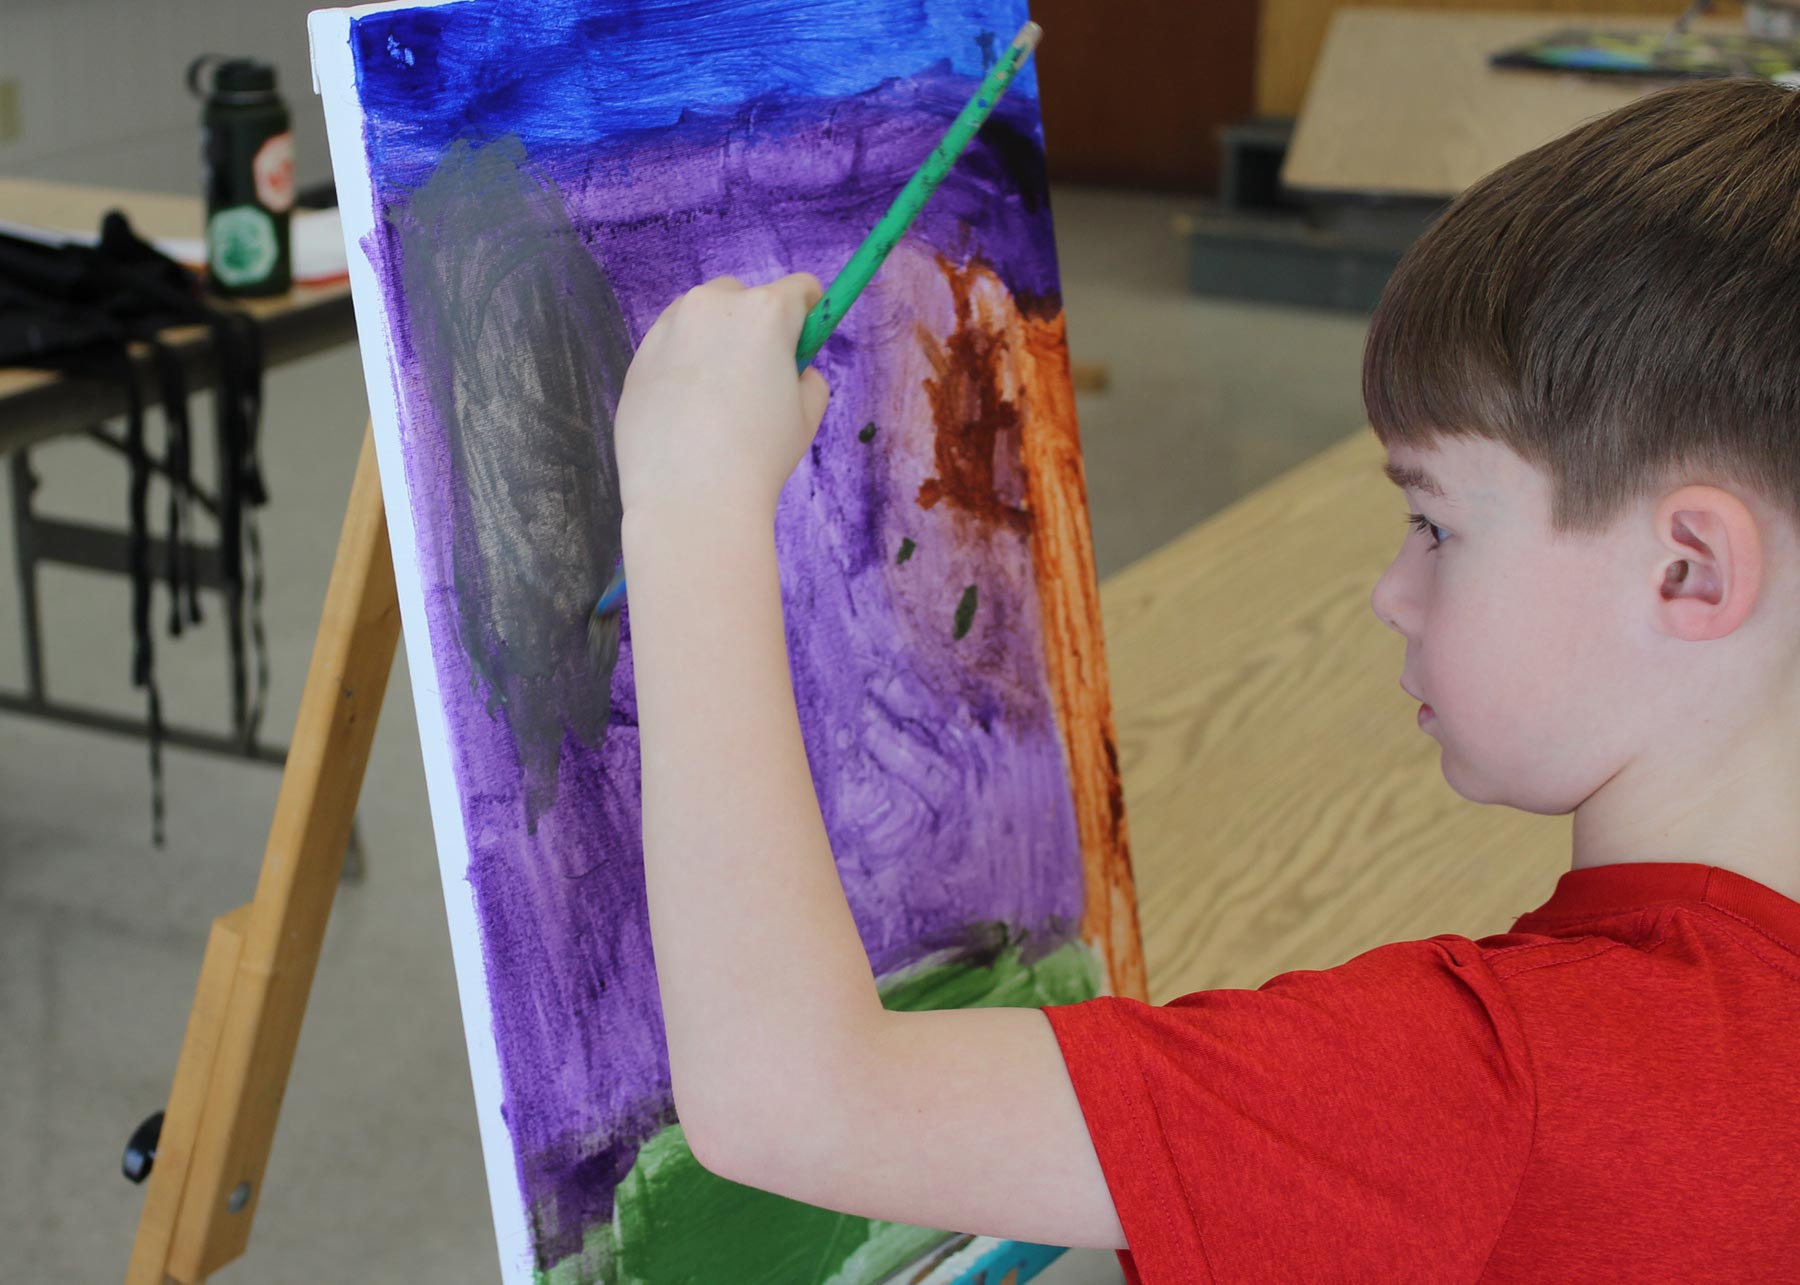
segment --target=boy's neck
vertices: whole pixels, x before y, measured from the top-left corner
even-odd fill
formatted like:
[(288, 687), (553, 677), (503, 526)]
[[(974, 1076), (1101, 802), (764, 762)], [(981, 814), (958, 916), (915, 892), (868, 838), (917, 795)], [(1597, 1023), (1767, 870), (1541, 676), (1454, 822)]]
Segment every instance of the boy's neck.
[(1753, 726), (1737, 728), (1711, 742), (1684, 741), (1661, 759), (1640, 755), (1576, 808), (1574, 815), (1572, 869), (1628, 862), (1693, 862), (1732, 870), (1800, 903), (1800, 725), (1789, 702), (1774, 700)]

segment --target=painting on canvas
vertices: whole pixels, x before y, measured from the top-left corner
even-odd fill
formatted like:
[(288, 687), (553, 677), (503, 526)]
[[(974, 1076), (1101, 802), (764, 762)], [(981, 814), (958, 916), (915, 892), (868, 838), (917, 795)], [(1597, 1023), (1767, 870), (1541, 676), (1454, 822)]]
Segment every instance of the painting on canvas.
[[(693, 1162), (673, 1110), (644, 896), (629, 605), (616, 654), (597, 669), (585, 654), (585, 618), (620, 556), (611, 417), (633, 346), (673, 297), (721, 273), (755, 283), (798, 269), (831, 279), (1027, 17), (1023, 0), (932, 0), (873, 6), (838, 0), (466, 0), (318, 12), (312, 22), (316, 79), (325, 100), (438, 849), (503, 1268), (509, 1281), (871, 1282), (924, 1262), (951, 1240), (945, 1231), (858, 1219), (725, 1183)], [(1143, 989), (1034, 77), (1028, 67), (816, 361), (834, 393), (814, 447), (783, 491), (775, 523), (789, 654), (809, 762), (846, 895), (888, 1007), (1036, 1006)], [(968, 1156), (968, 1164), (1004, 1170), (1007, 1157)]]

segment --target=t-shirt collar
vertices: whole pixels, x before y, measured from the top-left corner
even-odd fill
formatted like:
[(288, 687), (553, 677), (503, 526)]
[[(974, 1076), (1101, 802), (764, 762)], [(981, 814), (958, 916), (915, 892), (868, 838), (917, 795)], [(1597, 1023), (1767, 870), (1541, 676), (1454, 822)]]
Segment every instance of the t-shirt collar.
[(1584, 918), (1669, 901), (1696, 901), (1711, 904), (1755, 924), (1796, 954), (1800, 954), (1800, 904), (1759, 882), (1727, 869), (1699, 863), (1677, 862), (1625, 862), (1569, 870), (1561, 875), (1550, 899), (1520, 920), (1536, 920)]

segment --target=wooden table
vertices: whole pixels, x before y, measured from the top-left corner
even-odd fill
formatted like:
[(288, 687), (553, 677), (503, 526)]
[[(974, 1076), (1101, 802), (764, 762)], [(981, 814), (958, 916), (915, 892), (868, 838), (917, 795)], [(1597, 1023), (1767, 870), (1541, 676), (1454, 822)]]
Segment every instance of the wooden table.
[(1405, 536), (1405, 503), (1379, 471), (1385, 454), (1366, 428), (1259, 489), (1103, 583), (1102, 608), (1150, 990), (1157, 1004), (1200, 988), (1255, 987), (1284, 970), (1328, 968), (1379, 944), (1455, 931), (1474, 937), (1506, 931), (1514, 918), (1546, 901), (1570, 859), (1570, 821), (1466, 802), (1440, 777), (1438, 743), (1415, 724), (1416, 705), (1397, 686), (1406, 647), (1370, 610), (1370, 591)]
[[(1591, 117), (1609, 111), (1666, 82), (1600, 78), (1488, 66), (1491, 53), (1561, 28), (1592, 25), (1622, 30), (1668, 30), (1681, 6), (1672, 0), (1668, 17), (1649, 18), (1613, 13), (1483, 13), (1390, 8), (1347, 8), (1334, 16), (1299, 115), (1280, 178), (1294, 190), (1450, 198), (1498, 166)], [(1693, 22), (1694, 31), (1742, 32), (1742, 20), (1707, 18)]]

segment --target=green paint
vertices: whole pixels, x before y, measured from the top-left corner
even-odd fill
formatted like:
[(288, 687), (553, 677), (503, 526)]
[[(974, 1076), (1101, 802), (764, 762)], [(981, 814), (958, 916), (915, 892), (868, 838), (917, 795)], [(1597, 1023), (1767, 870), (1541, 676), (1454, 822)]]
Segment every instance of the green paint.
[[(662, 1285), (683, 1281), (729, 1281), (736, 1285), (860, 1285), (898, 1273), (947, 1240), (953, 1233), (836, 1213), (733, 1183), (707, 1172), (693, 1159), (680, 1124), (672, 1124), (648, 1140), (616, 1192), (614, 1221), (588, 1229), (582, 1251), (535, 1275), (536, 1285)], [(1080, 1002), (1101, 994), (1105, 968), (1099, 956), (1082, 941), (1070, 941), (1029, 965), (1021, 962), (1021, 944), (1001, 922), (973, 926), (971, 945), (945, 949), (878, 982), (883, 1007), (893, 1011), (973, 1007), (1031, 1007)]]
[(959, 640), (967, 634), (972, 624), (977, 606), (977, 587), (971, 583), (965, 590), (955, 611), (953, 639)]
[(860, 1251), (875, 1267), (868, 1280), (882, 1279), (898, 1271), (944, 1238), (945, 1232), (851, 1217), (733, 1183), (701, 1168), (674, 1127), (653, 1138), (617, 1191), (615, 1221), (619, 1242), (617, 1281), (657, 1285), (676, 1282), (822, 1282), (841, 1277), (844, 1265)]
[(872, 441), (876, 432), (876, 426), (874, 422), (870, 420), (858, 434), (859, 441), (866, 444)]
[(896, 560), (897, 565), (905, 563), (912, 555), (916, 547), (915, 542), (909, 537), (905, 537), (902, 542)]
[(827, 340), (844, 313), (863, 290), (977, 132), (1034, 47), (1039, 34), (1034, 23), (1027, 23), (952, 123), (942, 139), (902, 189), (883, 216), (805, 317), (797, 350), (797, 366), (804, 371)]
[(877, 986), (884, 1007), (897, 1012), (979, 1007), (1033, 1007), (1078, 1002), (1102, 994), (1104, 975), (1100, 958), (1081, 941), (1068, 942), (1028, 965), (1021, 961), (1021, 942), (1012, 938), (1006, 924), (995, 922), (977, 926), (978, 941), (973, 949), (953, 947), (934, 953), (910, 967), (882, 977)]

